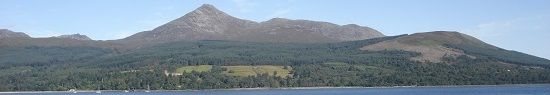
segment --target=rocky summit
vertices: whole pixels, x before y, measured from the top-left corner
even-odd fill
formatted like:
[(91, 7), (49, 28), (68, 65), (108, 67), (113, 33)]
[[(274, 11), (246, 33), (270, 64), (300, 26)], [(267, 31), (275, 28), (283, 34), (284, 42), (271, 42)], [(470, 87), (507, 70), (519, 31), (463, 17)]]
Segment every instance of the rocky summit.
[(67, 39), (82, 40), (93, 40), (85, 35), (77, 34), (72, 34), (70, 35), (63, 35), (53, 37), (55, 38), (62, 38)]

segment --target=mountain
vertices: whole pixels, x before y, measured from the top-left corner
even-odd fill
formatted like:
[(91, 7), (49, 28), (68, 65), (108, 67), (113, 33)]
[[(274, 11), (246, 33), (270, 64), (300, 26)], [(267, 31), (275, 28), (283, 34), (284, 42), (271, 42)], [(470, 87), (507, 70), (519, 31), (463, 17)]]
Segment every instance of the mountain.
[[(11, 48), (18, 47), (16, 48), (37, 47), (79, 47), (86, 48), (84, 47), (104, 48), (122, 50), (129, 48), (124, 45), (119, 43), (115, 43), (107, 41), (96, 41), (92, 40), (86, 36), (84, 35), (76, 34), (68, 35), (64, 35), (52, 37), (42, 38), (33, 38), (28, 36), (24, 33), (20, 32), (1, 32), (0, 43), (0, 49), (7, 48)], [(9, 34), (11, 36), (4, 36), (5, 34)]]
[[(451, 64), (460, 63), (457, 59), (474, 60), (483, 60), (490, 59), (490, 62), (495, 62), (504, 63), (509, 65), (533, 67), (537, 67), (550, 68), (550, 60), (515, 51), (507, 50), (488, 44), (478, 39), (468, 35), (453, 31), (435, 31), (431, 32), (416, 33), (408, 35), (389, 36), (363, 40), (341, 42), (329, 43), (274, 43), (252, 42), (226, 41), (217, 40), (211, 41), (187, 42), (188, 41), (160, 44), (146, 48), (139, 49), (123, 57), (134, 56), (153, 56), (156, 58), (142, 57), (136, 59), (120, 58), (115, 57), (112, 59), (109, 58), (104, 60), (124, 59), (133, 60), (136, 64), (145, 65), (146, 60), (161, 60), (186, 59), (186, 57), (176, 58), (173, 56), (179, 56), (189, 53), (196, 52), (196, 54), (188, 57), (195, 57), (203, 55), (208, 58), (215, 58), (210, 60), (224, 60), (225, 57), (236, 58), (232, 60), (239, 60), (238, 58), (254, 57), (261, 56), (295, 56), (291, 58), (306, 59), (311, 56), (320, 57), (324, 54), (318, 52), (325, 52), (329, 56), (324, 59), (310, 59), (306, 61), (314, 60), (318, 61), (323, 60), (342, 61), (347, 62), (346, 60), (336, 60), (341, 57), (345, 58), (358, 57), (345, 54), (339, 55), (340, 52), (352, 52), (352, 54), (376, 54), (382, 52), (404, 52), (406, 61), (414, 61), (420, 63), (440, 63)], [(248, 61), (238, 61), (238, 63), (248, 63)], [(96, 63), (110, 63), (101, 61)], [(258, 54), (245, 54), (253, 52)], [(364, 60), (377, 60), (368, 58)], [(162, 59), (163, 55), (168, 59)], [(290, 59), (278, 59), (281, 60), (292, 60)], [(210, 47), (221, 47), (219, 48), (208, 48)], [(235, 51), (226, 49), (237, 49)], [(273, 60), (271, 59), (260, 59), (263, 60)], [(274, 62), (277, 63), (286, 63), (284, 62)], [(299, 52), (308, 52), (302, 54)], [(357, 55), (361, 57), (366, 55)], [(222, 58), (215, 59), (219, 56)], [(113, 64), (122, 64), (120, 63), (112, 63)], [(244, 54), (248, 56), (240, 56)], [(341, 49), (346, 51), (339, 51)], [(223, 52), (225, 54), (218, 54)], [(392, 57), (396, 57), (394, 54)]]
[(10, 30), (6, 29), (0, 29), (0, 38), (29, 38), (31, 37), (26, 34), (21, 32), (14, 32)]
[[(414, 85), (422, 86), (445, 85), (486, 85), (509, 84), (533, 84), (550, 83), (550, 60), (518, 52), (502, 49), (489, 45), (470, 36), (455, 32), (440, 31), (403, 35), (381, 37), (363, 40), (327, 43), (288, 43), (252, 42), (217, 40), (179, 41), (155, 44), (151, 46), (124, 51), (117, 47), (108, 48), (112, 46), (125, 46), (118, 44), (109, 44), (105, 41), (88, 41), (57, 38), (29, 38), (22, 40), (10, 39), (11, 45), (0, 39), (0, 85), (0, 91), (11, 91), (65, 90), (77, 88), (84, 90), (91, 90), (98, 89), (96, 85), (103, 85), (100, 89), (112, 90), (143, 89), (175, 90), (198, 89), (277, 87), (307, 87), (330, 86), (391, 86)], [(281, 78), (279, 74), (286, 76)]]
[(179, 18), (158, 27), (150, 31), (144, 31), (123, 39), (123, 41), (148, 42), (162, 42), (185, 41), (210, 40), (226, 40), (252, 42), (279, 42), (302, 43), (331, 42), (336, 42), (358, 40), (380, 37), (384, 36), (383, 34), (371, 28), (352, 24), (342, 26), (326, 22), (311, 21), (305, 20), (292, 20), (281, 18), (275, 18), (268, 21), (258, 23), (253, 21), (241, 19), (231, 16), (217, 9), (213, 5), (205, 4), (195, 10)]
[(55, 38), (71, 39), (78, 40), (93, 40), (85, 35), (77, 34), (72, 34), (70, 35), (65, 35), (55, 36)]
[[(52, 87), (59, 87), (57, 83), (64, 83), (71, 84), (82, 89), (97, 89), (92, 85), (99, 84), (110, 85), (114, 84), (127, 85), (141, 90), (148, 87), (139, 83), (149, 83), (153, 89), (169, 89), (174, 90), (195, 89), (230, 88), (280, 87), (352, 86), (391, 86), (414, 85), (420, 86), (435, 85), (482, 85), (550, 83), (550, 60), (518, 52), (502, 49), (485, 43), (475, 38), (458, 32), (437, 31), (402, 35), (381, 37), (363, 40), (328, 43), (272, 43), (217, 40), (183, 41), (164, 43), (120, 53), (112, 53), (92, 48), (77, 48), (85, 50), (75, 50), (75, 48), (31, 48), (20, 50), (40, 57), (50, 52), (43, 53), (33, 51), (64, 51), (68, 52), (85, 51), (85, 53), (74, 55), (68, 59), (63, 56), (46, 56), (56, 60), (52, 64), (62, 66), (67, 69), (52, 71), (57, 72), (77, 72), (73, 74), (60, 73), (61, 78), (54, 77), (57, 81), (47, 81), (53, 83)], [(52, 60), (45, 60), (30, 64), (30, 66), (47, 63)], [(10, 50), (4, 53), (0, 51), (0, 55), (19, 54)], [(280, 77), (272, 76), (282, 72), (290, 73), (281, 73), (292, 77)], [(129, 89), (122, 86), (115, 86), (107, 89)], [(248, 68), (254, 71), (262, 71), (269, 73), (246, 72)], [(24, 59), (7, 61), (25, 62), (29, 60)], [(4, 84), (19, 84), (5, 80)], [(101, 54), (97, 57), (88, 57), (93, 54)], [(60, 87), (69, 88), (73, 85), (65, 85)], [(19, 76), (12, 76), (17, 78), (31, 75), (23, 75)], [(87, 81), (69, 81), (78, 79)], [(108, 72), (98, 74), (94, 72)], [(282, 66), (288, 67), (285, 70)], [(276, 69), (279, 71), (270, 71)], [(87, 83), (91, 81), (95, 83)]]
[(43, 38), (32, 38), (23, 33), (0, 29), (0, 85), (0, 91), (66, 91), (70, 89), (89, 90), (138, 90), (143, 89), (166, 90), (213, 89), (240, 88), (293, 87), (361, 86), (365, 87), (382, 86), (388, 87), (395, 86), (471, 85), (528, 84), (550, 84), (550, 60), (515, 51), (500, 48), (468, 35), (453, 31), (442, 31), (426, 32), (393, 36), (386, 36), (371, 28), (353, 24), (341, 25), (326, 22), (277, 18), (262, 22), (257, 22), (236, 18), (218, 10), (211, 5), (206, 4), (177, 19), (151, 30), (138, 33), (123, 39), (106, 41), (92, 40), (84, 35), (77, 34)]

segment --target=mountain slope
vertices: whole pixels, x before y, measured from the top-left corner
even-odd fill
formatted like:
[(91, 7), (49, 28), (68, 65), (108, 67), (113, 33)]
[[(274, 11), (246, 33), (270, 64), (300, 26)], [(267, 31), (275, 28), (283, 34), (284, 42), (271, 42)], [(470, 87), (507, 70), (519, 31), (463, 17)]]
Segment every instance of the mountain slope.
[(367, 51), (375, 51), (398, 50), (413, 52), (417, 52), (422, 55), (410, 59), (423, 62), (432, 62), (455, 63), (453, 62), (443, 62), (449, 58), (456, 58), (462, 56), (466, 56), (473, 59), (480, 58), (487, 58), (496, 60), (505, 63), (511, 63), (519, 65), (528, 66), (541, 66), (546, 67), (550, 64), (550, 60), (518, 52), (502, 49), (489, 44), (485, 43), (480, 40), (468, 35), (457, 32), (439, 31), (433, 32), (417, 33), (413, 34), (399, 37), (395, 39), (389, 40), (374, 44), (365, 46), (359, 49)]
[[(118, 52), (114, 49), (107, 48), (68, 46), (35, 46), (37, 43), (15, 47), (0, 47), (0, 85), (0, 91), (43, 90), (66, 90), (76, 88), (86, 90), (98, 89), (96, 85), (104, 85), (101, 89), (115, 90), (138, 89), (146, 89), (148, 85), (152, 89), (169, 90), (232, 88), (283, 87), (349, 86), (391, 86), (414, 85), (424, 86), (439, 85), (478, 85), (550, 83), (550, 65), (546, 59), (530, 62), (524, 60), (541, 59), (540, 58), (520, 53), (514, 53), (506, 50), (498, 49), (455, 32), (431, 32), (406, 35), (382, 37), (364, 40), (329, 43), (270, 43), (215, 40), (189, 41), (182, 41), (159, 44), (124, 52)], [(447, 49), (456, 49), (462, 55), (452, 58), (444, 57), (440, 62), (449, 64), (427, 64), (409, 59), (423, 56), (423, 52), (400, 50), (400, 48), (376, 51), (363, 49), (361, 48), (388, 43), (400, 42), (404, 46), (425, 46), (429, 48), (443, 46)], [(224, 71), (223, 66), (263, 66), (261, 65), (286, 66), (291, 67), (291, 77), (278, 77), (265, 74), (258, 74), (254, 76), (241, 77), (222, 74), (233, 71)], [(211, 69), (204, 72), (188, 72), (172, 76), (165, 74), (174, 72), (179, 68), (199, 65), (212, 65)], [(511, 56), (499, 57), (503, 53)], [(510, 57), (520, 56), (519, 60)], [(508, 60), (502, 60), (497, 58), (504, 58)], [(59, 40), (70, 40), (64, 39), (55, 38)]]
[(26, 34), (21, 32), (14, 32), (10, 30), (6, 29), (0, 29), (0, 39), (3, 38), (29, 38), (31, 37)]
[(150, 31), (144, 31), (123, 39), (121, 41), (148, 42), (162, 42), (185, 41), (210, 40), (227, 40), (253, 42), (279, 42), (302, 43), (329, 42), (337, 42), (344, 41), (359, 40), (379, 37), (383, 37), (383, 34), (371, 28), (351, 24), (342, 26), (330, 23), (304, 20), (293, 20), (277, 18), (262, 23), (237, 18), (229, 15), (217, 9), (211, 5), (206, 4), (179, 18), (169, 22)]
[(456, 32), (450, 32), (438, 31), (440, 32), (417, 33), (397, 38), (397, 39), (387, 41), (363, 47), (360, 49), (363, 50), (377, 51), (386, 50), (401, 50), (421, 53), (422, 56), (417, 57), (412, 59), (419, 61), (441, 62), (442, 57), (451, 56), (457, 57), (455, 56), (465, 55), (462, 51), (446, 47), (445, 44), (464, 44), (482, 46), (486, 46), (484, 43), (472, 37)]
[[(352, 59), (361, 58), (360, 56), (371, 57), (377, 57), (378, 52), (365, 53), (358, 50), (361, 46), (368, 45), (395, 38), (400, 36), (384, 37), (365, 40), (334, 43), (272, 43), (250, 42), (231, 41), (211, 40), (196, 41), (192, 42), (184, 41), (160, 44), (153, 46), (136, 50), (118, 55), (104, 57), (89, 63), (96, 65), (102, 65), (102, 67), (113, 68), (119, 68), (138, 67), (161, 63), (170, 64), (214, 64), (234, 65), (243, 64), (276, 64), (280, 65), (285, 64), (318, 64), (314, 62), (332, 61), (353, 62)], [(401, 57), (414, 55), (414, 53), (406, 52), (402, 53), (396, 53), (393, 57), (391, 53), (386, 56), (379, 56), (380, 58), (387, 57), (392, 57), (401, 58)], [(181, 61), (184, 60), (188, 60), (184, 63), (170, 61)], [(118, 66), (125, 66), (123, 67), (116, 67)], [(154, 60), (156, 62), (150, 62)]]

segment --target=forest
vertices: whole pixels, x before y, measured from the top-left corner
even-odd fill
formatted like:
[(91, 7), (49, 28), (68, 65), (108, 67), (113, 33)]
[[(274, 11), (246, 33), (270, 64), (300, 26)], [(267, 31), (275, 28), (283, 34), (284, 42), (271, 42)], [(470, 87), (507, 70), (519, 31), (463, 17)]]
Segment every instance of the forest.
[[(0, 47), (0, 87), (0, 91), (62, 91), (71, 89), (88, 90), (141, 90), (145, 89), (158, 90), (220, 89), (227, 88), (250, 88), (309, 87), (328, 86), (332, 87), (351, 86), (371, 87), (376, 86), (423, 86), (446, 85), (481, 85), (550, 83), (550, 65), (548, 60), (517, 52), (504, 50), (500, 51), (488, 50), (469, 46), (453, 45), (447, 45), (447, 47), (463, 50), (468, 54), (476, 57), (461, 56), (444, 58), (444, 62), (421, 62), (410, 60), (411, 57), (419, 56), (419, 53), (395, 50), (375, 51), (363, 51), (358, 49), (360, 47), (395, 38), (400, 36), (392, 36), (365, 40), (333, 43), (265, 43), (208, 40), (204, 41), (166, 43), (129, 51), (122, 51), (112, 48), (64, 46), (36, 46)], [(245, 76), (230, 76), (221, 72), (228, 72), (226, 66), (260, 66), (265, 65), (291, 67), (290, 76), (284, 77), (271, 75), (267, 73)], [(168, 75), (164, 72), (175, 72), (179, 68), (187, 66), (198, 66), (201, 65), (211, 65), (210, 70), (185, 72), (180, 75)]]

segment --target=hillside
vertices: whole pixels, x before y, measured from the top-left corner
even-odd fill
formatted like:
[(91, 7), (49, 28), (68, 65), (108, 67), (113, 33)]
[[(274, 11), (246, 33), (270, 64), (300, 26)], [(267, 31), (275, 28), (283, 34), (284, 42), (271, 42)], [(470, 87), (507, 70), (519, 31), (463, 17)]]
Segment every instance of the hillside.
[(450, 48), (445, 45), (456, 45), (475, 46), (478, 48), (482, 48), (497, 49), (497, 47), (492, 46), (470, 36), (455, 32), (435, 31), (437, 32), (421, 33), (416, 33), (411, 35), (400, 37), (396, 39), (386, 41), (372, 45), (369, 45), (361, 48), (361, 50), (381, 51), (382, 50), (399, 50), (415, 52), (419, 52), (422, 56), (417, 57), (412, 60), (424, 61), (437, 62), (441, 62), (442, 57), (455, 57), (465, 55), (464, 51)]
[[(365, 40), (330, 43), (269, 43), (214, 40), (171, 42), (124, 52), (118, 52), (112, 48), (82, 47), (38, 46), (5, 47), (0, 50), (0, 73), (0, 90), (4, 91), (21, 90), (65, 90), (73, 88), (86, 89), (97, 89), (97, 85), (102, 85), (101, 89), (145, 89), (148, 85), (153, 89), (162, 89), (166, 90), (228, 88), (273, 87), (300, 87), (323, 86), (386, 86), (409, 85), (474, 85), (550, 83), (550, 67), (549, 60), (517, 52), (500, 49), (484, 43), (469, 36), (455, 32), (427, 32), (409, 35), (390, 36)], [(384, 44), (393, 45), (400, 41), (405, 41), (404, 46), (423, 46), (429, 48), (440, 47), (456, 51), (461, 54), (453, 57), (442, 57), (441, 62), (421, 61), (414, 59), (424, 57), (425, 52), (419, 52), (388, 46), (386, 50), (368, 50), (364, 48)], [(210, 66), (210, 68), (193, 71), (194, 66)], [(277, 73), (282, 74), (291, 72), (286, 75), (272, 76)], [(282, 69), (278, 67), (287, 67), (293, 69)], [(184, 72), (180, 69), (192, 69)], [(24, 60), (30, 57), (34, 60)]]
[(486, 43), (482, 41), (471, 36), (456, 32), (439, 31), (435, 31), (435, 32), (417, 33), (410, 35), (399, 37), (395, 39), (385, 41), (371, 45), (363, 46), (360, 50), (373, 51), (400, 50), (404, 51), (415, 52), (420, 53), (420, 56), (414, 57), (410, 59), (422, 62), (431, 62), (454, 63), (453, 61), (449, 61), (445, 59), (454, 59), (461, 56), (465, 56), (473, 59), (482, 58), (487, 58), (495, 60), (504, 63), (538, 67), (539, 66), (547, 67), (550, 62), (548, 59), (546, 59), (526, 54), (518, 52), (502, 49)]

